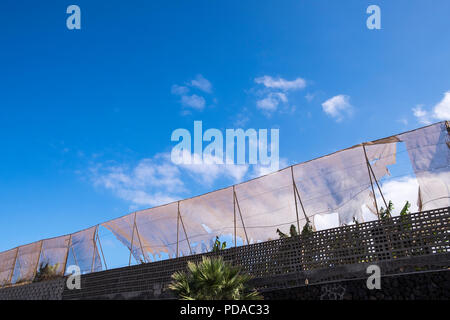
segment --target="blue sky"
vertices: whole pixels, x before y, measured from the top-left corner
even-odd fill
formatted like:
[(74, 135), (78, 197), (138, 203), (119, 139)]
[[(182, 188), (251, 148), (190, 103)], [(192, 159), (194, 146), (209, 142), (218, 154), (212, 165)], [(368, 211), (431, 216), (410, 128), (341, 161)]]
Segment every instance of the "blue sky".
[[(175, 172), (165, 166), (165, 157), (174, 145), (170, 140), (171, 132), (179, 127), (193, 130), (193, 120), (202, 120), (204, 128), (280, 128), (280, 156), (286, 165), (308, 160), (358, 143), (386, 136), (445, 119), (450, 106), (450, 40), (450, 3), (446, 0), (429, 2), (425, 1), (149, 1), (44, 1), (37, 4), (19, 0), (0, 2), (0, 203), (0, 251), (44, 238), (70, 233), (157, 203), (196, 195), (248, 179), (256, 174), (255, 170), (199, 173), (186, 171)], [(81, 30), (67, 30), (66, 25), (66, 7), (76, 3), (81, 9)], [(371, 3), (381, 7), (381, 30), (368, 30), (366, 9)], [(157, 183), (145, 182), (146, 175), (156, 178)]]

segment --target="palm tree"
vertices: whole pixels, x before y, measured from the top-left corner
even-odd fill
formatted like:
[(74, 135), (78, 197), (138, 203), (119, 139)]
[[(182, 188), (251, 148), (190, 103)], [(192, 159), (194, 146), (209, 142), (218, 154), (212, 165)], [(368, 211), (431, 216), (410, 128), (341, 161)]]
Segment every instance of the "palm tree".
[(188, 262), (188, 272), (177, 272), (172, 275), (173, 282), (168, 287), (177, 294), (180, 299), (185, 300), (261, 300), (262, 298), (256, 290), (251, 290), (246, 284), (251, 278), (251, 276), (241, 273), (239, 267), (232, 266), (231, 264), (223, 261), (222, 257), (216, 258), (209, 258), (203, 257), (203, 260), (197, 264), (192, 262)]

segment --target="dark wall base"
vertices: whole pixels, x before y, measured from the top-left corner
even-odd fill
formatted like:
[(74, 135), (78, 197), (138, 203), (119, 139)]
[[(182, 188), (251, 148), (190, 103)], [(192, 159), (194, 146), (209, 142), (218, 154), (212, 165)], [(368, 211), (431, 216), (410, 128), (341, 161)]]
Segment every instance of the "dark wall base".
[(6, 288), (0, 289), (0, 300), (62, 300), (62, 295), (64, 290), (65, 284), (65, 278), (61, 278), (63, 279), (58, 279), (41, 282), (34, 283)]
[[(381, 289), (368, 290), (366, 284), (367, 278), (344, 281), (338, 281), (270, 291), (262, 292), (264, 299), (269, 300), (450, 300), (450, 270), (437, 271), (388, 276), (381, 277)], [(0, 290), (0, 300), (57, 300), (64, 299), (63, 294), (66, 279), (55, 280), (8, 288)], [(159, 299), (176, 299), (172, 294), (159, 288), (154, 288), (156, 290), (115, 293), (80, 298), (111, 300), (134, 300)]]
[(403, 275), (381, 277), (381, 290), (374, 289), (369, 291), (366, 284), (367, 279), (363, 279), (319, 284), (267, 292), (263, 293), (265, 299), (270, 300), (450, 300), (450, 270), (444, 270), (446, 271), (418, 273)]

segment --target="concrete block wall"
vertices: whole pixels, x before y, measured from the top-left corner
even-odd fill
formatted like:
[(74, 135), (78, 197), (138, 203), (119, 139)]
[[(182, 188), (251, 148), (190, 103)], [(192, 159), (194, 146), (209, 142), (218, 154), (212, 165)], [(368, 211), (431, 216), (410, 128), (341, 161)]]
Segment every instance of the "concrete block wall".
[(266, 300), (450, 300), (450, 270), (444, 270), (433, 272), (419, 272), (411, 274), (402, 274), (391, 276), (381, 277), (381, 289), (375, 289), (369, 290), (366, 284), (367, 278), (345, 281), (331, 282), (327, 283), (270, 291), (263, 294)]
[[(381, 281), (381, 290), (369, 290), (366, 285), (366, 278), (347, 280), (332, 281), (325, 283), (299, 286), (285, 289), (267, 290), (262, 292), (265, 299), (270, 300), (385, 300), (415, 300), (419, 299), (450, 300), (450, 270), (417, 272), (412, 273), (382, 276)], [(124, 290), (120, 286), (108, 292), (102, 291), (102, 294), (83, 294), (83, 290), (68, 290), (65, 286), (65, 278), (7, 288), (0, 289), (0, 300), (50, 300), (73, 299), (132, 300), (161, 299), (177, 299), (169, 292), (165, 291), (162, 286), (154, 286), (145, 290)], [(145, 285), (145, 278), (141, 282)]]
[(65, 282), (65, 278), (57, 279), (46, 281), (15, 286), (6, 288), (0, 289), (0, 300), (62, 300), (62, 295), (64, 290)]

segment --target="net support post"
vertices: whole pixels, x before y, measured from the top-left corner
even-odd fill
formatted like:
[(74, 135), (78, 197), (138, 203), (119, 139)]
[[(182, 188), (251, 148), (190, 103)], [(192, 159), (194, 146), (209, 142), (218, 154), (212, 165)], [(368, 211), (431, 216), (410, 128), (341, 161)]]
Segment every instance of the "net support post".
[(97, 240), (99, 244), (101, 253), (102, 255), (103, 260), (105, 265), (105, 269), (108, 270), (108, 269), (106, 261), (102, 247), (102, 245), (97, 231)]
[(94, 268), (96, 253), (97, 249), (96, 244), (96, 240), (98, 229), (98, 224), (94, 232), (93, 241), (93, 254), (91, 266), (91, 273), (93, 272)]
[(180, 208), (178, 206), (178, 211), (180, 219), (181, 224), (184, 231), (184, 232), (189, 248), (191, 256), (193, 254), (191, 245), (187, 234), (186, 230), (181, 214)]
[(296, 218), (297, 224), (297, 228), (299, 234), (300, 232), (300, 225), (299, 221), (298, 208), (296, 192), (296, 186), (294, 178), (293, 170), (293, 166), (291, 166), (291, 172), (293, 187), (293, 191), (295, 203)]
[(179, 231), (180, 215), (180, 202), (178, 201), (177, 220), (177, 235), (176, 252), (176, 258), (180, 257), (179, 256)]
[(43, 244), (43, 240), (41, 240), (40, 243), (39, 255), (38, 256), (35, 268), (34, 269), (33, 280), (35, 276), (36, 276), (38, 267), (39, 267), (39, 264), (42, 251)]
[(237, 192), (233, 191), (235, 200), (237, 206), (241, 221), (244, 231), (247, 243), (248, 244), (250, 244), (249, 241), (247, 233), (244, 222), (242, 214), (239, 203), (237, 197), (236, 193)]
[(17, 247), (16, 250), (16, 252), (14, 260), (12, 267), (12, 268), (9, 278), (9, 282), (8, 280), (7, 284), (11, 284), (14, 272), (17, 259), (19, 250), (19, 247)]
[(363, 143), (362, 145), (364, 152), (365, 157), (368, 170), (369, 177), (372, 191), (376, 208), (378, 219), (380, 219), (380, 214), (377, 203), (376, 196), (373, 185), (372, 174), (374, 179), (381, 196), (384, 203), (387, 211), (388, 207), (380, 186), (379, 185), (376, 177), (368, 158), (365, 146), (366, 144), (367, 143)]
[(237, 246), (237, 232), (236, 215), (236, 202), (235, 191), (235, 187), (233, 184), (233, 203), (234, 225), (234, 244), (236, 248)]
[(131, 264), (131, 258), (133, 249), (134, 235), (135, 223), (136, 215), (136, 211), (134, 214), (134, 219), (132, 231), (132, 235), (131, 242), (129, 258), (129, 267)]
[(65, 274), (65, 270), (66, 272), (68, 258), (71, 244), (72, 234), (69, 235), (69, 236), (67, 248), (64, 264), (62, 270), (64, 276)]
[(138, 238), (141, 251), (143, 257), (145, 262), (147, 263), (148, 261), (144, 252), (140, 236), (138, 227), (136, 223), (136, 218), (134, 224), (136, 230), (137, 236)]

